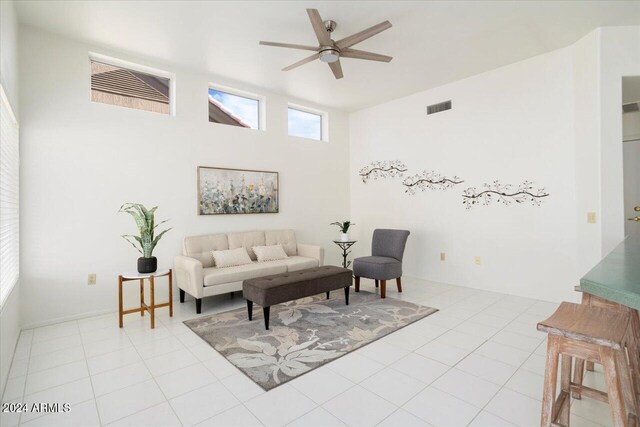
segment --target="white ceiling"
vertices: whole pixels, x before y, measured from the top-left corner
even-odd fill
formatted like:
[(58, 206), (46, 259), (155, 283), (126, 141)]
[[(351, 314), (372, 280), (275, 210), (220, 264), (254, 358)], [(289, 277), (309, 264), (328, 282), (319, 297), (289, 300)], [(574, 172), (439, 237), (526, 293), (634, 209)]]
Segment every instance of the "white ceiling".
[[(201, 71), (343, 110), (351, 111), (447, 83), (569, 45), (599, 26), (640, 25), (640, 1), (435, 1), (431, 2), (401, 1), (358, 2), (354, 1), (253, 1), (198, 2), (184, 1), (47, 1), (19, 1), (17, 5), (19, 19), (23, 23), (114, 49)], [(332, 37), (337, 40), (385, 20), (393, 24), (392, 28), (353, 47), (394, 56), (390, 64), (342, 58), (344, 79), (335, 80), (326, 64), (316, 61), (285, 73), (280, 69), (307, 56), (310, 52), (262, 46), (257, 45), (259, 40), (318, 45), (305, 11), (309, 7), (317, 8), (323, 19), (333, 19), (339, 24)]]

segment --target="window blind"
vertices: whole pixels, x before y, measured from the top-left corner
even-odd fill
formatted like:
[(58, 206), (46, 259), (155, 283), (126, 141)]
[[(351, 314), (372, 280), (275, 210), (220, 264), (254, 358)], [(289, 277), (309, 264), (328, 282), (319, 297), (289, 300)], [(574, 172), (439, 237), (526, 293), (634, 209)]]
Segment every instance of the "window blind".
[(18, 124), (3, 88), (0, 85), (0, 223), (0, 306), (2, 306), (18, 280), (19, 274), (19, 157)]

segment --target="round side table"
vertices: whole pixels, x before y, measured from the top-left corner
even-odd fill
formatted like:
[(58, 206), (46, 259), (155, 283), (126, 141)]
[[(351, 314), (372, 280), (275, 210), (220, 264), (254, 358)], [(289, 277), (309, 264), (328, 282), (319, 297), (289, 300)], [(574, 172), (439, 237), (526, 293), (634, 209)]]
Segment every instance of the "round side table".
[[(143, 317), (146, 310), (150, 315), (151, 330), (155, 328), (155, 309), (169, 306), (169, 314), (171, 318), (173, 314), (172, 285), (172, 269), (162, 269), (155, 272), (145, 274), (134, 272), (124, 273), (118, 276), (119, 312), (119, 327), (123, 328), (123, 315), (140, 312)], [(135, 309), (123, 310), (123, 283), (129, 281), (139, 281), (140, 287), (140, 307)], [(169, 294), (169, 301), (165, 303), (159, 304), (155, 304), (155, 291), (154, 287), (156, 278), (168, 276)], [(148, 279), (150, 286), (150, 303), (148, 306), (144, 300), (144, 279)]]

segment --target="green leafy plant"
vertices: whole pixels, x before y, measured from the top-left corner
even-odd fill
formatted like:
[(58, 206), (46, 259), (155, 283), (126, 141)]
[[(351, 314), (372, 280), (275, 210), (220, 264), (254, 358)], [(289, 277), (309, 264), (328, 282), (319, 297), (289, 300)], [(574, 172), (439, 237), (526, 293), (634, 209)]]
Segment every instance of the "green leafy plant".
[(164, 230), (154, 237), (155, 229), (162, 224), (168, 221), (167, 219), (155, 225), (155, 213), (157, 206), (147, 210), (142, 204), (130, 203), (125, 203), (120, 207), (119, 212), (127, 213), (132, 216), (138, 228), (139, 235), (123, 235), (121, 236), (142, 254), (144, 258), (151, 258), (153, 251), (161, 237), (172, 228)]
[(342, 222), (336, 222), (329, 224), (331, 225), (335, 225), (339, 227), (341, 231), (341, 233), (347, 233), (350, 227), (356, 225), (354, 224), (353, 224), (349, 221), (346, 221)]

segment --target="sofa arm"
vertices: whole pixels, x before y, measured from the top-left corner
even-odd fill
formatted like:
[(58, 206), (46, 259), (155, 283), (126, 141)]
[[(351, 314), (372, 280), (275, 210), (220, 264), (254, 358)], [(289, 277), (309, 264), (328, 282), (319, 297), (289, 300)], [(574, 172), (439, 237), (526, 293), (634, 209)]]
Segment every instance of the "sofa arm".
[(174, 268), (177, 286), (195, 298), (202, 298), (204, 295), (203, 289), (204, 285), (203, 280), (203, 266), (201, 262), (194, 258), (183, 256), (174, 256)]
[(297, 252), (299, 256), (307, 257), (317, 259), (319, 262), (319, 266), (322, 266), (324, 262), (324, 248), (319, 246), (303, 244), (297, 244)]

